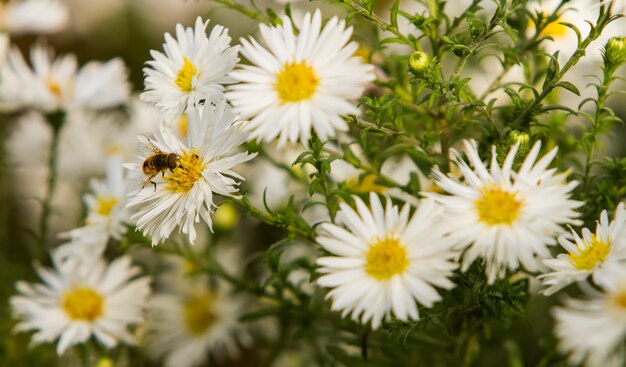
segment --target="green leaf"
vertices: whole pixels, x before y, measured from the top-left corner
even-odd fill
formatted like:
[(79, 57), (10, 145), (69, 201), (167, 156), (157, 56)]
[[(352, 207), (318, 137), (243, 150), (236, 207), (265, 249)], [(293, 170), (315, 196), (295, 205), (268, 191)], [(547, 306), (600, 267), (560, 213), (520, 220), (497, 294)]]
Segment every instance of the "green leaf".
[(556, 84), (555, 87), (560, 87), (565, 89), (573, 93), (578, 96), (580, 96), (580, 92), (576, 86), (571, 83), (566, 81), (563, 81)]
[(391, 10), (390, 15), (390, 20), (391, 24), (394, 28), (398, 28), (398, 22), (397, 17), (398, 19), (398, 13), (400, 4), (400, 0), (396, 0)]

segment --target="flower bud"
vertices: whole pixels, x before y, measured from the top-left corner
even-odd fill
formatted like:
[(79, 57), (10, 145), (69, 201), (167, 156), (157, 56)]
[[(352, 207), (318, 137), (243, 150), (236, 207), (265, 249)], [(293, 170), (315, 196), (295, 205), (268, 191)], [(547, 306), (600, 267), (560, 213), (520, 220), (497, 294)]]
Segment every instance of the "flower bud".
[(616, 68), (620, 66), (626, 62), (626, 37), (611, 37), (605, 46), (603, 54), (604, 61), (606, 68)]
[(114, 361), (107, 357), (103, 357), (99, 359), (96, 364), (96, 367), (114, 367)]
[(224, 230), (231, 230), (238, 224), (239, 220), (239, 214), (233, 204), (229, 202), (224, 202), (218, 207), (213, 215), (213, 221), (214, 225), (217, 229)]
[(421, 77), (425, 76), (429, 71), (431, 67), (432, 63), (432, 59), (429, 55), (422, 51), (414, 51), (411, 55), (409, 61), (409, 68), (416, 76)]
[(512, 130), (507, 136), (504, 143), (505, 147), (508, 149), (512, 148), (514, 145), (519, 143), (517, 155), (522, 157), (526, 155), (530, 149), (530, 138), (528, 134), (517, 130)]

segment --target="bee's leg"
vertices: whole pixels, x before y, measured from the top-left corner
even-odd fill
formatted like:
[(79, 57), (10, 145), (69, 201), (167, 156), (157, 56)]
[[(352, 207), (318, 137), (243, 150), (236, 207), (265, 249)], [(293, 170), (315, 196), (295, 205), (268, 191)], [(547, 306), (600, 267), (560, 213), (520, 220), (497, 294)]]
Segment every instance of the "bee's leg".
[(156, 192), (156, 188), (157, 188), (156, 182), (152, 181), (149, 181), (153, 184), (154, 188), (154, 192)]

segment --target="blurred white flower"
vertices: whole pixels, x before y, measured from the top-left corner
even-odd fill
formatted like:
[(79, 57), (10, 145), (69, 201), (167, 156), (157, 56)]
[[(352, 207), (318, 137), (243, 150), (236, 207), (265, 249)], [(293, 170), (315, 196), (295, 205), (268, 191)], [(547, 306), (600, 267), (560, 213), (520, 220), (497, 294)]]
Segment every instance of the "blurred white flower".
[(544, 264), (554, 271), (541, 275), (539, 279), (543, 279), (543, 284), (549, 286), (544, 291), (545, 295), (550, 295), (574, 282), (584, 280), (591, 276), (596, 285), (606, 285), (619, 278), (626, 278), (626, 211), (622, 202), (617, 208), (614, 220), (609, 223), (607, 211), (602, 212), (600, 220), (597, 224), (595, 235), (586, 228), (582, 229), (582, 238), (572, 229), (574, 242), (569, 241), (568, 236), (561, 236), (558, 240), (567, 253), (559, 254), (556, 258), (543, 260)]
[[(143, 137), (149, 151), (136, 162), (126, 166), (134, 171), (137, 182), (145, 182), (143, 187), (131, 194), (128, 205), (135, 212), (130, 219), (137, 221), (137, 228), (152, 239), (153, 246), (168, 237), (177, 225), (183, 233), (187, 234), (191, 243), (195, 242), (196, 232), (194, 226), (201, 218), (211, 227), (211, 214), (215, 209), (214, 195), (237, 196), (239, 182), (243, 180), (242, 176), (233, 171), (234, 166), (252, 159), (255, 155), (236, 151), (246, 139), (247, 134), (241, 130), (241, 124), (224, 100), (220, 100), (215, 107), (210, 103), (188, 109), (189, 121), (187, 138), (181, 140), (164, 121), (154, 141)], [(143, 172), (144, 160), (158, 151), (176, 155), (176, 168), (167, 168), (152, 177), (147, 177)]]
[(151, 50), (152, 60), (147, 62), (149, 67), (144, 68), (146, 91), (142, 93), (141, 98), (145, 101), (156, 105), (173, 118), (182, 113), (190, 106), (198, 105), (202, 100), (204, 103), (215, 102), (223, 98), (224, 85), (234, 81), (228, 75), (239, 61), (238, 54), (239, 46), (230, 46), (231, 39), (228, 34), (228, 29), (218, 25), (214, 26), (208, 38), (206, 32), (209, 21), (204, 22), (198, 17), (194, 28), (185, 28), (179, 23), (176, 27), (176, 40), (169, 33), (165, 33), (164, 54), (158, 51)]
[[(220, 280), (212, 283), (205, 274), (193, 274), (193, 266), (179, 258), (170, 257), (172, 268), (161, 273), (161, 278), (166, 281), (167, 291), (156, 294), (152, 300), (148, 315), (146, 343), (148, 352), (155, 358), (163, 358), (166, 367), (190, 367), (197, 366), (211, 358), (219, 360), (236, 357), (239, 353), (240, 346), (250, 346), (253, 340), (250, 331), (250, 324), (241, 323), (239, 319), (246, 311), (249, 305), (245, 296), (240, 293), (234, 293), (232, 287)], [(211, 255), (231, 274), (238, 274), (242, 270), (241, 254), (230, 247), (225, 251), (218, 247)]]
[(0, 3), (0, 30), (6, 31), (12, 34), (37, 33), (53, 33), (61, 30), (68, 25), (69, 15), (69, 9), (61, 0), (12, 0), (7, 3)]
[(123, 157), (118, 154), (109, 158), (107, 165), (107, 174), (104, 180), (92, 179), (90, 183), (92, 191), (83, 197), (88, 211), (84, 226), (76, 228), (62, 235), (71, 240), (54, 250), (57, 256), (63, 258), (81, 253), (84, 259), (96, 259), (101, 256), (109, 239), (121, 240), (126, 232), (130, 214), (125, 207), (126, 201), (126, 194), (129, 190), (128, 183), (124, 176)]
[(241, 39), (242, 53), (254, 66), (244, 65), (230, 74), (241, 83), (230, 86), (226, 94), (236, 111), (244, 118), (251, 121), (245, 126), (253, 131), (250, 137), (268, 142), (278, 137), (279, 147), (286, 143), (299, 141), (306, 144), (313, 130), (323, 141), (336, 135), (336, 130), (347, 131), (347, 124), (342, 120), (342, 115), (358, 113), (353, 101), (361, 96), (367, 83), (374, 79), (373, 66), (362, 63), (362, 59), (354, 55), (358, 47), (357, 42), (348, 42), (353, 32), (351, 27), (346, 28), (345, 21), (333, 16), (322, 29), (322, 18), (319, 10), (313, 14), (306, 13), (298, 36), (294, 32), (290, 18), (284, 17), (282, 26), (269, 27), (261, 23), (260, 32), (268, 48), (264, 48), (254, 39)]
[(121, 59), (113, 59), (103, 64), (98, 62), (89, 62), (78, 71), (75, 56), (70, 54), (55, 59), (51, 59), (52, 51), (43, 45), (37, 44), (31, 50), (31, 57), (32, 69), (27, 64), (17, 48), (11, 49), (5, 66), (2, 70), (0, 82), (0, 101), (9, 107), (16, 108), (35, 108), (47, 112), (63, 109), (67, 110), (79, 108), (94, 109), (103, 109), (117, 106), (124, 103), (128, 100), (130, 87), (127, 78), (127, 72)]
[(331, 310), (341, 310), (344, 317), (352, 312), (352, 319), (366, 323), (371, 320), (374, 330), (379, 327), (383, 319), (393, 313), (399, 320), (419, 319), (417, 303), (429, 308), (441, 298), (435, 287), (450, 289), (454, 287), (454, 283), (448, 279), (459, 265), (454, 260), (459, 254), (451, 248), (453, 244), (443, 224), (442, 209), (431, 200), (422, 201), (413, 216), (409, 218), (410, 205), (405, 205), (401, 210), (388, 199), (384, 209), (377, 195), (371, 192), (370, 197), (371, 210), (360, 198), (355, 196), (356, 211), (343, 202), (336, 219), (348, 229), (326, 222), (319, 226), (320, 233), (316, 240), (322, 247), (333, 255), (317, 259), (321, 275), (317, 282), (320, 286), (332, 288), (326, 296), (332, 300)]
[(61, 263), (53, 257), (55, 269), (46, 269), (38, 266), (36, 269), (44, 284), (33, 284), (21, 281), (16, 286), (20, 295), (11, 297), (10, 302), (15, 317), (20, 320), (15, 329), (20, 332), (35, 330), (31, 343), (54, 342), (58, 337), (57, 352), (60, 356), (71, 346), (86, 342), (92, 335), (107, 348), (113, 348), (120, 342), (133, 344), (134, 338), (127, 328), (143, 321), (142, 311), (145, 306), (150, 290), (148, 277), (137, 277), (142, 270), (133, 266), (129, 257), (120, 257), (108, 265), (102, 260), (85, 266), (81, 259), (75, 257)]
[(506, 269), (515, 270), (521, 265), (529, 271), (538, 271), (542, 265), (541, 260), (550, 257), (549, 247), (556, 243), (555, 237), (564, 231), (561, 224), (578, 224), (576, 209), (584, 203), (570, 199), (571, 192), (579, 183), (575, 181), (566, 182), (566, 173), (557, 173), (556, 169), (546, 169), (558, 152), (556, 147), (537, 161), (541, 145), (539, 141), (534, 145), (517, 172), (512, 170), (518, 147), (517, 143), (510, 151), (501, 167), (498, 162), (495, 146), (492, 146), (492, 158), (489, 170), (479, 156), (477, 142), (465, 140), (463, 145), (472, 168), (463, 160), (458, 152), (451, 150), (454, 161), (462, 173), (463, 181), (452, 175), (447, 176), (436, 169), (432, 170), (435, 182), (447, 195), (425, 192), (421, 194), (433, 198), (446, 208), (446, 222), (451, 231), (451, 235), (460, 247), (465, 248), (462, 270), (466, 270), (479, 257), (483, 259), (488, 282), (493, 283), (495, 279), (504, 277)]
[(626, 284), (622, 278), (604, 288), (604, 292), (590, 291), (590, 299), (582, 300), (570, 299), (566, 301), (565, 307), (555, 307), (552, 313), (556, 321), (554, 332), (559, 340), (559, 349), (563, 352), (569, 354), (570, 362), (574, 365), (583, 364), (587, 366), (622, 367), (626, 361)]

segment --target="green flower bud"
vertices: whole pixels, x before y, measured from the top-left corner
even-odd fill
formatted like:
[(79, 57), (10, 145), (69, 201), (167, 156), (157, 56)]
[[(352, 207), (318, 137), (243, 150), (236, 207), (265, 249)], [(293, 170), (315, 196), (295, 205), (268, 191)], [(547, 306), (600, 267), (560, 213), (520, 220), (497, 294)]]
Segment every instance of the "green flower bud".
[(409, 61), (409, 68), (416, 76), (421, 77), (425, 76), (429, 71), (433, 62), (430, 56), (424, 52), (420, 51), (414, 51), (411, 55)]
[(224, 202), (217, 208), (213, 215), (213, 223), (216, 228), (223, 230), (231, 230), (238, 224), (239, 220), (239, 214), (237, 210), (234, 205), (229, 202)]
[(107, 357), (103, 357), (99, 359), (96, 364), (96, 367), (114, 367), (114, 361)]
[(604, 61), (606, 68), (616, 68), (626, 63), (626, 37), (611, 37), (605, 46), (603, 54)]
[(512, 130), (507, 136), (504, 143), (505, 146), (509, 151), (514, 145), (519, 143), (518, 152), (517, 151), (518, 156), (524, 157), (528, 153), (530, 149), (530, 136), (526, 133), (515, 130)]

